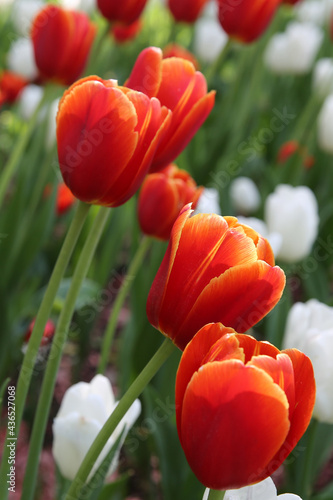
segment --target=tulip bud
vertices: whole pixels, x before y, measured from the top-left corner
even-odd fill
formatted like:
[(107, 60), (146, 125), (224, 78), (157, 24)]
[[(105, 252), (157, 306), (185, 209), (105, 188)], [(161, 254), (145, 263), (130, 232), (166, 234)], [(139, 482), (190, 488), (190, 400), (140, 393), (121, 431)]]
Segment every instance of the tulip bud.
[(97, 0), (97, 6), (101, 13), (108, 21), (113, 22), (120, 22), (126, 24), (130, 24), (137, 20), (140, 16), (148, 0), (137, 0), (133, 2), (133, 0)]
[(301, 156), (303, 161), (303, 166), (308, 169), (314, 165), (315, 160), (313, 156), (309, 155), (306, 147), (301, 147), (297, 140), (290, 140), (285, 143), (280, 147), (277, 158), (277, 162), (281, 164), (286, 163), (289, 159), (291, 157), (296, 154)]
[(228, 41), (228, 36), (222, 28), (216, 18), (203, 17), (197, 21), (195, 25), (194, 42), (194, 51), (201, 61), (211, 64), (215, 61)]
[(321, 149), (327, 153), (333, 154), (333, 94), (330, 94), (325, 100), (320, 111), (318, 118), (318, 142)]
[(103, 80), (95, 75), (78, 81), (67, 90), (60, 101), (57, 119), (57, 137), (59, 164), (65, 183), (77, 198), (87, 203), (109, 206), (118, 206), (124, 203), (137, 191), (149, 169), (156, 149), (169, 124), (170, 112), (155, 98), (150, 98), (144, 94), (121, 87), (113, 80)]
[(171, 165), (157, 173), (148, 175), (143, 184), (140, 193), (138, 203), (138, 218), (142, 232), (148, 235), (164, 240), (169, 240), (172, 227), (180, 212), (185, 204), (192, 202), (194, 209), (203, 189), (204, 188), (197, 188), (196, 183), (186, 171), (177, 168), (176, 165)]
[(245, 0), (233, 2), (229, 0), (218, 0), (219, 11), (218, 16), (222, 27), (229, 36), (245, 43), (249, 43), (259, 38), (269, 24), (282, 0), (260, 0), (256, 1), (250, 0)]
[(217, 490), (241, 488), (261, 481), (274, 473), (292, 451), (304, 433), (311, 419), (315, 398), (315, 382), (311, 361), (306, 355), (295, 349), (280, 351), (269, 342), (259, 342), (249, 335), (242, 335), (218, 322), (204, 325), (188, 344), (182, 355), (176, 378), (175, 399), (177, 428), (180, 441), (188, 462), (195, 475), (206, 487)]
[(198, 214), (190, 218), (192, 208), (188, 204), (180, 213), (173, 227), (167, 251), (149, 293), (147, 303), (147, 315), (151, 324), (171, 339), (180, 349), (184, 348), (198, 330), (204, 325), (212, 321), (219, 321), (242, 332), (246, 331), (259, 321), (271, 310), (281, 297), (285, 283), (284, 272), (278, 267), (274, 267), (274, 257), (269, 243), (248, 226), (243, 226), (233, 217), (223, 217), (213, 214)]
[(65, 10), (55, 5), (48, 4), (45, 8), (41, 10), (34, 20), (31, 32), (31, 37), (33, 44), (36, 63), (42, 78), (55, 80), (64, 85), (69, 85), (79, 78), (85, 66), (96, 32), (96, 28), (85, 13), (81, 12)]
[(305, 303), (297, 303), (293, 305), (289, 312), (286, 325), (284, 340), (284, 348), (295, 348), (299, 349), (307, 355), (311, 360), (313, 365), (317, 391), (314, 412), (314, 417), (320, 421), (331, 424), (333, 423), (333, 396), (332, 392), (333, 366), (331, 360), (331, 354), (333, 351), (333, 308), (326, 305), (315, 299), (312, 299)]
[[(72, 386), (66, 391), (59, 410), (53, 424), (53, 432), (54, 436), (52, 452), (55, 460), (63, 477), (73, 480), (80, 466), (83, 459), (99, 432), (117, 404), (114, 397), (111, 385), (108, 379), (101, 375), (96, 375), (89, 383), (81, 382)], [(108, 453), (124, 429), (124, 433), (108, 472), (108, 476), (117, 468), (120, 449), (125, 439), (126, 435), (137, 419), (141, 411), (141, 403), (137, 398), (127, 412), (107, 442), (93, 467), (90, 477), (91, 477)]]
[(280, 250), (278, 252), (277, 257), (286, 262), (292, 263), (297, 262), (309, 255), (313, 244), (317, 236), (319, 223), (318, 206), (317, 201), (313, 193), (308, 187), (304, 186), (293, 187), (288, 185), (278, 185), (274, 192), (267, 197), (265, 205), (265, 219), (269, 232), (276, 232), (282, 235), (282, 242)]
[[(287, 493), (281, 495), (277, 495), (277, 490), (272, 479), (269, 477), (265, 479), (265, 480), (253, 485), (244, 487), (239, 489), (229, 490), (225, 492), (224, 500), (273, 500), (277, 499), (284, 500), (302, 500), (298, 495)], [(202, 500), (208, 500), (209, 490), (210, 489), (206, 489), (205, 493)]]
[(208, 0), (168, 0), (168, 6), (173, 16), (176, 21), (181, 22), (192, 23), (196, 21)]
[(255, 183), (250, 178), (244, 177), (238, 177), (231, 183), (230, 190), (230, 195), (232, 203), (235, 209), (239, 213), (248, 214), (255, 211), (259, 208), (261, 201), (260, 193)]
[(7, 55), (7, 64), (9, 69), (13, 72), (21, 76), (29, 81), (34, 81), (38, 76), (38, 69), (35, 60), (33, 47), (32, 43), (30, 39), (23, 38), (19, 38), (14, 42), (11, 45)]
[(3, 71), (0, 75), (0, 107), (6, 103), (13, 103), (18, 97), (28, 82), (26, 79), (15, 73), (8, 71)]
[(57, 190), (56, 207), (56, 214), (59, 216), (65, 213), (72, 207), (76, 200), (76, 199), (68, 188), (64, 183), (60, 183), (58, 186)]
[(314, 91), (320, 96), (324, 97), (328, 95), (333, 92), (333, 58), (322, 58), (316, 62), (313, 73), (313, 87)]
[(220, 201), (219, 196), (219, 192), (214, 188), (205, 188), (201, 194), (199, 199), (195, 210), (195, 214), (204, 213), (208, 214), (213, 213), (219, 215), (221, 215)]
[(319, 27), (311, 23), (302, 23), (292, 22), (287, 27), (285, 32), (273, 35), (268, 44), (265, 52), (264, 59), (267, 66), (272, 72), (280, 74), (303, 74), (310, 71), (320, 47), (323, 39), (323, 32)]

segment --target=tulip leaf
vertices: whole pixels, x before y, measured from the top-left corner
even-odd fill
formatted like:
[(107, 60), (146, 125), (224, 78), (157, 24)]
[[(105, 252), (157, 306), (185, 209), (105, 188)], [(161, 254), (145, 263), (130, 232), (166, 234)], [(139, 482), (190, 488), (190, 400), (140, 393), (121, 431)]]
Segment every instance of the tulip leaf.
[(10, 381), (10, 378), (7, 378), (2, 384), (0, 388), (0, 405), (1, 407), (4, 397), (4, 396), (6, 389), (7, 388)]
[(103, 488), (105, 479), (107, 475), (113, 460), (118, 461), (118, 457), (117, 456), (121, 445), (126, 434), (126, 425), (119, 436), (106, 456), (93, 475), (89, 481), (81, 490), (78, 496), (78, 500), (98, 500), (100, 494)]
[(120, 477), (111, 483), (104, 485), (104, 486), (97, 499), (98, 500), (123, 500), (126, 495), (126, 488), (129, 475), (125, 474)]

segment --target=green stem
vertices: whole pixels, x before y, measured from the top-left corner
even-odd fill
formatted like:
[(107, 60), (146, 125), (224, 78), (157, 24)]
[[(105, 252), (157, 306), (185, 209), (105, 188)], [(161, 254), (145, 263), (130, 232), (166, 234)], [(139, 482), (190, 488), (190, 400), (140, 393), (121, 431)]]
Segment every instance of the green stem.
[(212, 490), (209, 491), (208, 500), (223, 500), (225, 496), (225, 491), (215, 490), (210, 489)]
[(97, 63), (102, 50), (103, 45), (106, 39), (108, 38), (111, 40), (110, 32), (111, 26), (109, 22), (107, 22), (104, 27), (96, 38), (91, 51), (87, 67), (85, 74), (88, 76), (98, 72), (93, 69), (99, 66)]
[(114, 334), (117, 324), (117, 320), (122, 306), (134, 280), (138, 270), (151, 243), (151, 239), (145, 236), (142, 239), (138, 248), (129, 267), (126, 275), (119, 290), (113, 306), (104, 337), (102, 345), (100, 362), (98, 368), (98, 373), (104, 373), (106, 369), (110, 350)]
[(139, 396), (166, 360), (176, 348), (170, 339), (166, 338), (160, 347), (123, 396), (109, 418), (106, 422), (94, 441), (84, 459), (72, 483), (65, 500), (83, 500), (80, 494), (81, 489), (86, 481), (93, 466), (101, 452), (105, 444), (116, 428), (119, 423), (133, 403)]
[(214, 76), (219, 74), (226, 59), (233, 45), (233, 41), (230, 37), (216, 59), (211, 65), (206, 72), (206, 78), (208, 85), (209, 88), (213, 80)]
[(311, 422), (307, 432), (308, 436), (306, 452), (305, 458), (302, 470), (298, 477), (298, 485), (297, 492), (303, 500), (308, 500), (311, 498), (312, 488), (312, 482), (313, 478), (312, 469), (314, 454), (313, 454), (317, 432), (319, 422), (315, 418)]
[(111, 209), (104, 207), (100, 209), (88, 235), (73, 275), (68, 293), (61, 313), (58, 322), (46, 368), (38, 404), (31, 436), (29, 453), (25, 476), (23, 484), (23, 490), (21, 500), (32, 500), (34, 497), (34, 493), (38, 469), (39, 458), (42, 447), (44, 436), (53, 395), (56, 378), (71, 319), (75, 308), (75, 305), (82, 283), (86, 276), (89, 268), (96, 248), (101, 236), (109, 214)]
[[(36, 358), (43, 334), (45, 326), (50, 314), (55, 297), (67, 266), (89, 210), (89, 206), (84, 203), (79, 203), (76, 210), (71, 224), (61, 249), (45, 293), (37, 314), (35, 324), (27, 348), (19, 375), (16, 390), (16, 410), (15, 431), (17, 437), (22, 418), (25, 403), (29, 387), (35, 364)], [(8, 459), (9, 455), (9, 448), (4, 445), (4, 449), (0, 473), (0, 498), (4, 500), (8, 497), (8, 490), (6, 480), (6, 476), (9, 469)]]
[(47, 101), (49, 96), (48, 95), (47, 89), (45, 89), (44, 94), (42, 98), (25, 128), (25, 129), (19, 136), (16, 143), (13, 148), (12, 153), (9, 158), (4, 168), (1, 173), (0, 180), (0, 206), (2, 205), (8, 186), (14, 174), (18, 164), (26, 148), (30, 138), (37, 123), (39, 116), (41, 110)]

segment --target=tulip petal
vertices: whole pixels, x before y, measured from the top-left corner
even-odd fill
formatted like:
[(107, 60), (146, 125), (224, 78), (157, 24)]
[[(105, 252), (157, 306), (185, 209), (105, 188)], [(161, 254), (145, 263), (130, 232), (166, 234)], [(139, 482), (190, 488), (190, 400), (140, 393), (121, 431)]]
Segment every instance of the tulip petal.
[(134, 130), (137, 123), (137, 117), (135, 108), (130, 100), (118, 88), (105, 86), (99, 81), (83, 81), (82, 85), (74, 85), (61, 101), (57, 118), (57, 136), (59, 161), (64, 180), (75, 196), (81, 200), (90, 203), (97, 201), (104, 195), (128, 163), (134, 152), (138, 141), (138, 134)]
[(310, 422), (315, 401), (315, 382), (312, 364), (309, 358), (303, 353), (295, 349), (288, 349), (281, 352), (287, 355), (291, 360), (293, 365), (295, 381), (295, 402), (294, 411), (290, 413), (291, 428), (284, 443), (268, 465), (269, 475), (278, 468), (278, 464), (282, 463), (295, 447), (307, 428)]
[(226, 489), (239, 488), (257, 480), (256, 478), (275, 454), (287, 436), (290, 425), (288, 417), (288, 401), (283, 391), (264, 371), (253, 366), (245, 366), (240, 360), (228, 360), (222, 363), (213, 362), (203, 366), (192, 377), (184, 396), (181, 426), (181, 444), (191, 467), (198, 479), (212, 489)]
[(253, 263), (242, 265), (229, 269), (220, 276), (211, 280), (198, 297), (194, 305), (187, 309), (188, 314), (183, 323), (177, 329), (174, 341), (182, 350), (197, 330), (209, 322), (221, 322), (241, 333), (247, 330), (261, 320), (275, 305), (281, 297), (285, 283), (285, 276), (283, 271), (277, 266), (273, 268), (263, 261), (258, 261)]
[(160, 266), (150, 290), (147, 301), (146, 311), (149, 322), (156, 328), (163, 332), (160, 328), (159, 323), (159, 317), (161, 308), (166, 290), (165, 285), (169, 281), (169, 276), (172, 270), (173, 263), (178, 249), (179, 241), (181, 237), (183, 227), (193, 211), (191, 208), (191, 204), (187, 204), (181, 211), (173, 227), (171, 234), (170, 241), (162, 262)]
[(182, 117), (182, 121), (177, 124), (176, 130), (174, 129), (172, 123), (170, 128), (173, 132), (172, 137), (163, 141), (156, 154), (150, 171), (153, 172), (157, 171), (164, 167), (175, 159), (188, 144), (204, 122), (213, 108), (215, 101), (215, 91), (212, 91), (203, 97), (195, 104), (187, 115)]
[(156, 47), (148, 47), (140, 53), (136, 61), (130, 76), (124, 85), (129, 88), (143, 93), (150, 97), (154, 97), (156, 96), (161, 83), (162, 75), (162, 61), (163, 55), (161, 49)]
[(182, 355), (181, 361), (178, 368), (176, 380), (175, 397), (175, 401), (177, 410), (176, 415), (178, 432), (181, 440), (181, 424), (180, 426), (182, 412), (181, 408), (186, 389), (194, 373), (199, 369), (208, 353), (218, 340), (219, 341), (224, 335), (236, 333), (232, 328), (223, 327), (225, 326), (220, 323), (212, 323), (206, 325), (202, 328), (199, 331), (187, 345)]

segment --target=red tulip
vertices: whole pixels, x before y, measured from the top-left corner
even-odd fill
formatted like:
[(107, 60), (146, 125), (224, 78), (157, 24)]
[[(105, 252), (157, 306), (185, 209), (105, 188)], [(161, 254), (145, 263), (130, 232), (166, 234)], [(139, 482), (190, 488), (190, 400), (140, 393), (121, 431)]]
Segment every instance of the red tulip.
[(191, 62), (197, 71), (198, 67), (199, 69), (199, 64), (197, 60), (193, 54), (191, 52), (180, 45), (175, 43), (169, 43), (163, 50), (163, 57), (164, 59), (174, 57), (185, 59)]
[(296, 349), (279, 350), (267, 342), (260, 342), (248, 335), (239, 334), (219, 323), (206, 325), (199, 331), (185, 349), (179, 365), (176, 381), (176, 413), (179, 438), (189, 464), (198, 479), (207, 487), (217, 490), (240, 488), (260, 481), (271, 475), (282, 463), (294, 448), (304, 433), (310, 421), (315, 400), (315, 383), (312, 365), (309, 358)]
[(130, 40), (134, 39), (142, 29), (142, 21), (139, 19), (128, 25), (118, 22), (113, 24), (111, 28), (111, 33), (115, 39), (119, 43), (123, 43)]
[(8, 71), (3, 71), (0, 75), (0, 107), (6, 103), (11, 103), (15, 102), (21, 91), (29, 82), (24, 78), (12, 72)]
[(193, 178), (186, 171), (182, 170), (171, 164), (160, 172), (148, 175), (143, 184), (140, 192), (138, 204), (138, 218), (142, 232), (148, 235), (164, 240), (169, 240), (172, 227), (179, 214), (180, 210), (189, 202), (193, 202), (194, 209), (204, 188), (198, 188)]
[(76, 199), (73, 195), (69, 188), (64, 183), (60, 183), (57, 188), (56, 211), (57, 215), (61, 215), (68, 211), (72, 206), (75, 203)]
[(34, 20), (31, 33), (31, 37), (33, 42), (36, 64), (40, 72), (42, 78), (50, 80), (55, 80), (65, 85), (69, 85), (79, 78), (83, 71), (96, 33), (96, 28), (85, 13), (65, 10), (57, 6), (49, 4), (38, 13)]
[(136, 62), (130, 77), (125, 84), (129, 88), (143, 92), (150, 97), (154, 96), (158, 98), (161, 103), (172, 111), (172, 117), (171, 124), (156, 152), (150, 172), (154, 172), (160, 170), (172, 162), (177, 157), (190, 141), (208, 116), (214, 104), (215, 96), (214, 90), (207, 94), (207, 86), (205, 78), (200, 72), (196, 71), (192, 63), (180, 58), (171, 58), (163, 59), (161, 49), (150, 47), (141, 52)]
[(218, 14), (219, 20), (223, 28), (229, 36), (237, 39), (242, 42), (248, 43), (257, 39), (268, 26), (282, 0), (240, 0), (235, 1), (225, 0), (218, 0), (219, 13)]
[(103, 80), (95, 75), (78, 81), (65, 92), (59, 104), (57, 119), (57, 137), (59, 162), (64, 181), (75, 196), (83, 202), (108, 206), (117, 206), (126, 202), (138, 189), (149, 169), (157, 146), (169, 123), (170, 111), (160, 105), (157, 99), (148, 97), (144, 94), (122, 87), (117, 86), (117, 82), (112, 80)]
[(168, 0), (168, 6), (172, 14), (176, 21), (191, 23), (195, 22), (199, 16), (203, 8), (208, 1), (209, 0)]
[(97, 5), (99, 9), (102, 14), (108, 21), (112, 22), (117, 21), (121, 22), (125, 24), (130, 24), (137, 20), (140, 16), (148, 0), (97, 0)]
[(147, 303), (147, 313), (150, 323), (171, 339), (180, 349), (184, 349), (186, 345), (201, 327), (211, 322), (220, 322), (243, 333), (264, 317), (275, 305), (281, 297), (285, 283), (285, 273), (278, 267), (274, 267), (274, 257), (269, 243), (251, 228), (237, 223), (237, 218), (231, 217), (224, 218), (214, 214), (199, 214), (190, 218), (191, 210), (189, 205), (182, 210), (173, 227), (168, 248), (161, 265), (150, 290)]
[[(48, 344), (49, 344), (52, 339), (55, 332), (55, 326), (52, 320), (48, 320), (45, 326), (40, 346), (44, 346)], [(35, 323), (35, 319), (33, 320), (32, 320), (24, 337), (24, 342), (29, 342)]]
[(280, 149), (278, 153), (277, 160), (278, 163), (285, 163), (289, 158), (295, 154), (300, 155), (303, 159), (303, 163), (304, 167), (308, 169), (312, 167), (315, 161), (314, 157), (308, 154), (307, 148), (303, 147), (295, 140), (290, 140), (283, 144)]

